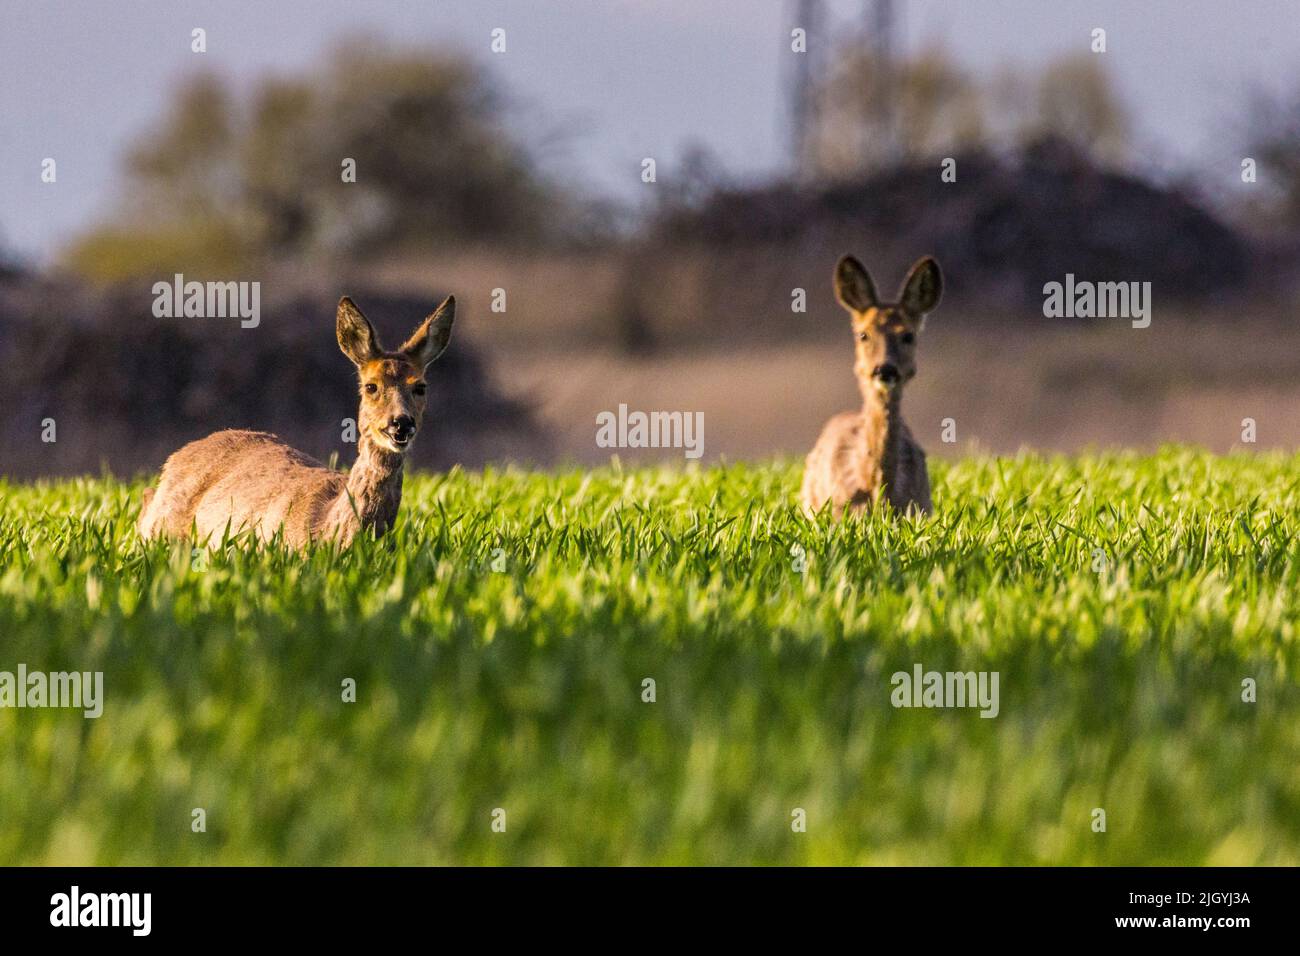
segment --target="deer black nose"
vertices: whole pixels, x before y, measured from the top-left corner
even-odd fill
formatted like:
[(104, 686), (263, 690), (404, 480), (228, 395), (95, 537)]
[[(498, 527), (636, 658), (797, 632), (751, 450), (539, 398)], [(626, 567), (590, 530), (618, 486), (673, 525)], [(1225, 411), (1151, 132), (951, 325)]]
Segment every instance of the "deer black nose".
[(415, 430), (415, 423), (413, 417), (406, 415), (401, 415), (390, 418), (389, 427), (395, 432), (399, 434)]
[(898, 382), (900, 378), (900, 373), (896, 365), (892, 363), (884, 363), (876, 366), (873, 370), (873, 377), (886, 384), (894, 384)]

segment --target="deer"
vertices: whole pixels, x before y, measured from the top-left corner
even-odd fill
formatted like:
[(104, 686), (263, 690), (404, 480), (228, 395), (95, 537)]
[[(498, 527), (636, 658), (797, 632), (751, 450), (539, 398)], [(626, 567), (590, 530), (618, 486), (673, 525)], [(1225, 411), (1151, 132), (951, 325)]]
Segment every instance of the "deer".
[(373, 326), (348, 296), (340, 299), (335, 331), (341, 352), (356, 366), (359, 382), (356, 461), (346, 475), (327, 467), (267, 432), (226, 429), (185, 445), (166, 459), (156, 489), (147, 489), (137, 526), (142, 539), (196, 537), (211, 546), (231, 533), (249, 533), (263, 544), (277, 538), (299, 551), (312, 542), (332, 541), (346, 548), (360, 532), (381, 536), (393, 527), (400, 507), (404, 463), (425, 416), (427, 368), (447, 349), (455, 316), (455, 297), (448, 296), (395, 352), (383, 349)]
[(828, 506), (833, 519), (838, 520), (847, 512), (889, 507), (902, 514), (930, 514), (933, 507), (925, 454), (902, 419), (901, 406), (903, 387), (916, 375), (916, 340), (927, 315), (938, 305), (942, 292), (942, 276), (936, 259), (925, 256), (912, 266), (894, 303), (882, 303), (867, 269), (854, 257), (845, 254), (835, 266), (834, 285), (837, 301), (849, 312), (855, 341), (855, 373), (864, 403), (860, 411), (839, 413), (828, 421), (806, 460), (800, 498), (805, 513), (813, 518)]

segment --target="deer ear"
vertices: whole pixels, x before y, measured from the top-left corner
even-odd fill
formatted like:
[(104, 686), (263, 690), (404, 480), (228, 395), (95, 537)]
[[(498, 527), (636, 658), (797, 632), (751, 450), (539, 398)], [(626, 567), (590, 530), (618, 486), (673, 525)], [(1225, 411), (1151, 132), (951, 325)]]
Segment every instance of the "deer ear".
[(382, 352), (375, 332), (370, 323), (350, 298), (345, 296), (339, 301), (336, 323), (336, 334), (340, 349), (353, 363), (359, 366), (380, 356)]
[(439, 357), (448, 345), (455, 316), (455, 296), (448, 296), (401, 347), (401, 351), (423, 368)]
[(904, 310), (915, 317), (920, 318), (937, 306), (942, 296), (942, 276), (937, 261), (932, 257), (927, 256), (915, 263), (903, 285), (899, 297), (899, 301)]
[(878, 296), (873, 282), (866, 269), (857, 259), (850, 255), (845, 255), (837, 263), (834, 280), (836, 296), (841, 305), (850, 310), (860, 312), (876, 307), (878, 303)]

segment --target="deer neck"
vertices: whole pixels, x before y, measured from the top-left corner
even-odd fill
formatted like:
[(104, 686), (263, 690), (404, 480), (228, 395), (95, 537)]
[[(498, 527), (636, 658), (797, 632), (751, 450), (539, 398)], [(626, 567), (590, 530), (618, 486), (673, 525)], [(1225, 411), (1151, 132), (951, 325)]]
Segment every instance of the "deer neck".
[(395, 521), (401, 501), (404, 455), (380, 447), (364, 432), (358, 443), (358, 457), (349, 473), (346, 490), (349, 509), (355, 509), (355, 514), (362, 528), (371, 528), (381, 534), (389, 530)]
[(863, 464), (870, 474), (866, 476), (869, 480), (868, 487), (876, 488), (878, 496), (887, 487), (895, 484), (900, 460), (904, 427), (901, 415), (901, 389), (896, 389), (886, 396), (874, 394), (865, 400), (863, 411), (864, 426), (862, 434), (864, 445)]

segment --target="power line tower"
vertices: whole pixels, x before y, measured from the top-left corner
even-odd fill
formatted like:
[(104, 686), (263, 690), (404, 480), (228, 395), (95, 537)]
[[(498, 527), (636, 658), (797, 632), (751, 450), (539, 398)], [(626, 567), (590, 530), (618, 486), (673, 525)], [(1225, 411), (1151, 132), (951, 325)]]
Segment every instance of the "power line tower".
[(894, 0), (864, 0), (863, 12), (867, 35), (873, 58), (873, 74), (876, 78), (875, 88), (866, 100), (867, 115), (865, 129), (875, 131), (880, 140), (867, 150), (867, 155), (878, 154), (887, 161), (893, 160), (898, 153), (897, 98), (896, 18)]
[(790, 143), (790, 165), (796, 176), (804, 178), (813, 172), (815, 141), (819, 117), (819, 89), (823, 80), (824, 52), (822, 46), (823, 0), (794, 0), (794, 27), (803, 30), (803, 52), (795, 52), (791, 38), (794, 65), (790, 72), (789, 103)]

